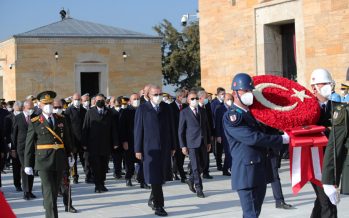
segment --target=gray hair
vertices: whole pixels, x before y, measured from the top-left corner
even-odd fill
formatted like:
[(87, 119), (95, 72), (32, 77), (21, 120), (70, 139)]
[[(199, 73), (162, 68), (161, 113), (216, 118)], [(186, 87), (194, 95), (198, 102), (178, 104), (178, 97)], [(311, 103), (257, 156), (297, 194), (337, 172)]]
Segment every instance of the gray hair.
[(202, 90), (201, 90), (197, 92), (198, 97), (200, 98), (206, 94), (206, 91)]
[(23, 107), (23, 102), (19, 101), (16, 101), (13, 106), (14, 107), (21, 107), (19, 108)]
[(24, 101), (23, 105), (24, 107), (28, 106), (33, 102), (31, 100), (27, 100), (25, 101)]

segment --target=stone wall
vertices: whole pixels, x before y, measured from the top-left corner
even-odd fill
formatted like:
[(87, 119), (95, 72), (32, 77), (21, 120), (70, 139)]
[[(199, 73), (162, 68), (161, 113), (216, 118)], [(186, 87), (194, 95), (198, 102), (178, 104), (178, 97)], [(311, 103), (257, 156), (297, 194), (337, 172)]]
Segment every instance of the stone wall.
[[(1, 98), (5, 98), (6, 101), (13, 100), (16, 98), (16, 69), (17, 71), (15, 60), (16, 60), (16, 51), (15, 40), (11, 39), (0, 43), (0, 59), (6, 59), (1, 61), (0, 60), (0, 64), (2, 69), (0, 71), (1, 71), (2, 83), (0, 86), (1, 91), (0, 92), (0, 96)], [(9, 66), (14, 63), (15, 65), (12, 66), (11, 70)]]
[[(17, 47), (16, 82), (14, 87), (8, 88), (6, 83), (4, 89), (16, 89), (15, 99), (21, 99), (30, 94), (36, 95), (40, 91), (51, 89), (56, 91), (59, 97), (66, 97), (71, 95), (75, 92), (80, 92), (79, 87), (80, 81), (76, 81), (80, 72), (77, 72), (77, 66), (102, 66), (105, 71), (103, 74), (105, 83), (101, 83), (106, 87), (100, 87), (101, 91), (106, 95), (129, 95), (133, 92), (138, 92), (147, 83), (154, 83), (161, 86), (162, 73), (161, 75), (161, 58), (160, 41), (157, 39), (91, 39), (77, 38), (73, 39), (65, 38), (60, 39), (50, 38), (42, 39), (16, 38)], [(129, 56), (124, 60), (122, 56), (124, 50)], [(56, 61), (54, 55), (57, 50), (59, 57)]]
[(230, 90), (231, 80), (236, 72), (246, 72), (252, 75), (263, 74), (271, 64), (266, 61), (266, 53), (265, 48), (269, 40), (264, 38), (264, 28), (266, 24), (291, 21), (295, 23), (297, 51), (297, 81), (304, 85), (309, 85), (309, 78), (313, 69), (321, 67), (327, 68), (333, 75), (338, 84), (349, 82), (345, 80), (346, 72), (349, 65), (349, 0), (257, 0), (223, 1), (199, 0), (200, 22), (200, 36), (202, 85), (209, 91), (215, 93), (216, 87), (221, 86)]

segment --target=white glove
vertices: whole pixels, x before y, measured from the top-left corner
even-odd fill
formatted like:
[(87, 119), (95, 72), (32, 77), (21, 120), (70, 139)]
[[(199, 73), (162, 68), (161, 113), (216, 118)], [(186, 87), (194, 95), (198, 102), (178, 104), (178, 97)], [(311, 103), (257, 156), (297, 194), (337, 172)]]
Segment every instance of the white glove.
[(28, 175), (33, 175), (33, 171), (32, 167), (25, 167), (24, 172)]
[(339, 202), (340, 201), (339, 196), (336, 189), (334, 185), (329, 185), (323, 184), (323, 188), (325, 193), (326, 194), (333, 205), (337, 205)]
[(68, 163), (70, 168), (74, 166), (75, 160), (73, 157), (68, 157)]
[(283, 145), (284, 144), (289, 144), (290, 139), (288, 134), (285, 132), (282, 136)]

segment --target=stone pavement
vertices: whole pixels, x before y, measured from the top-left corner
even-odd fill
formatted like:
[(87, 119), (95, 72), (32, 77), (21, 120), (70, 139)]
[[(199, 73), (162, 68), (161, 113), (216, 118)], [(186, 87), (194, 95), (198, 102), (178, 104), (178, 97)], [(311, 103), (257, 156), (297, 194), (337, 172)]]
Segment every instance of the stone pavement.
[[(59, 217), (81, 217), (86, 218), (91, 217), (95, 218), (100, 217), (106, 218), (113, 217), (155, 217), (151, 209), (147, 206), (147, 202), (149, 195), (149, 190), (140, 189), (138, 184), (133, 187), (125, 187), (125, 180), (116, 180), (112, 177), (112, 173), (108, 173), (108, 177), (106, 183), (109, 192), (98, 194), (94, 194), (94, 185), (83, 183), (84, 178), (83, 174), (80, 179), (81, 183), (72, 186), (73, 204), (80, 212), (76, 214), (65, 213), (62, 198), (58, 198), (59, 206)], [(178, 181), (168, 182), (164, 187), (165, 203), (165, 207), (170, 217), (230, 217), (242, 217), (242, 213), (237, 193), (231, 190), (229, 177), (224, 177), (212, 167), (210, 173), (214, 176), (214, 180), (204, 180), (204, 191), (206, 198), (200, 199), (190, 192), (187, 185), (183, 184)], [(281, 180), (283, 184), (283, 190), (286, 202), (294, 205), (295, 209), (288, 210), (276, 209), (270, 186), (268, 188), (260, 218), (277, 218), (298, 217), (296, 218), (310, 217), (315, 195), (309, 183), (302, 189), (298, 196), (294, 196), (291, 192), (288, 161), (283, 161), (280, 171)], [(34, 191), (33, 192), (38, 198), (34, 200), (26, 201), (22, 200), (22, 193), (15, 192), (12, 182), (12, 173), (2, 174), (3, 182), (3, 190), (8, 201), (18, 217), (44, 217), (44, 212), (42, 204), (42, 198), (39, 177), (35, 177)], [(346, 210), (349, 205), (349, 197), (343, 195), (338, 210), (338, 217), (343, 218), (349, 218), (349, 212)], [(80, 174), (83, 169), (79, 168)], [(109, 166), (112, 167), (111, 161)]]

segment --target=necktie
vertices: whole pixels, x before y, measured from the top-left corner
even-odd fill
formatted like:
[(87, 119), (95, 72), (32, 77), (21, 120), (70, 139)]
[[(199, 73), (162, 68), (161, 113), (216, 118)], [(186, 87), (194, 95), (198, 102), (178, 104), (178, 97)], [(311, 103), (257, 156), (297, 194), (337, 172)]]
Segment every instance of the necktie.
[(194, 114), (197, 118), (197, 108), (194, 108)]
[(26, 121), (28, 125), (30, 121), (30, 117), (28, 116), (26, 116)]
[(158, 111), (159, 113), (159, 106), (158, 105), (155, 107), (157, 113)]
[(48, 119), (49, 127), (52, 128), (53, 126), (53, 122), (51, 117), (48, 117)]
[(326, 104), (322, 104), (321, 106), (323, 111), (326, 112)]
[(99, 110), (99, 115), (102, 116), (103, 114), (103, 110)]
[(183, 108), (182, 104), (179, 105), (179, 110), (181, 111)]

